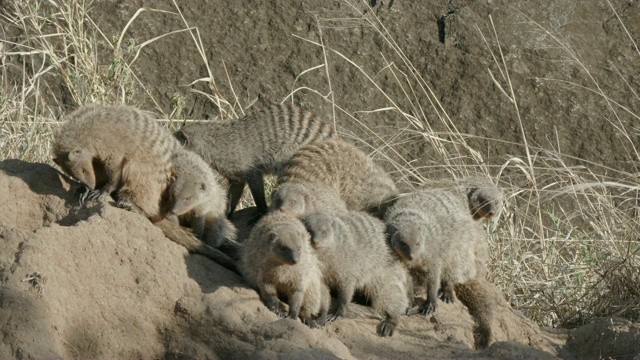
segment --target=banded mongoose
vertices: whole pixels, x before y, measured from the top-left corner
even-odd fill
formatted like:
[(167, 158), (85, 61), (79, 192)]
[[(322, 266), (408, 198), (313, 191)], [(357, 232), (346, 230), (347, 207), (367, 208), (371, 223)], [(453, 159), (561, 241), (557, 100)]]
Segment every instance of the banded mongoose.
[[(218, 250), (206, 245), (191, 233), (165, 219), (161, 207), (166, 200), (168, 187), (171, 179), (172, 162), (171, 158), (180, 145), (170, 132), (153, 119), (145, 112), (130, 106), (111, 106), (92, 104), (81, 107), (66, 117), (66, 120), (55, 133), (52, 149), (53, 159), (64, 171), (86, 186), (90, 197), (100, 199), (113, 194), (117, 206), (137, 212), (151, 220), (156, 226), (160, 227), (168, 238), (191, 251), (205, 255), (225, 266), (235, 271), (235, 264), (230, 258)], [(81, 203), (87, 194), (80, 196)]]
[(465, 197), (468, 202), (468, 206), (471, 214), (475, 220), (493, 218), (501, 212), (503, 205), (503, 193), (502, 189), (492, 183), (489, 179), (475, 176), (470, 176), (452, 180), (444, 180), (428, 181), (422, 186), (425, 188), (441, 188), (458, 192)]
[(331, 213), (347, 212), (346, 204), (331, 189), (324, 185), (320, 184), (307, 184), (301, 183), (285, 182), (272, 192), (271, 205), (270, 210), (279, 210), (293, 216), (300, 217), (313, 212), (323, 211)]
[[(266, 306), (280, 316), (286, 316), (291, 319), (296, 319), (300, 317), (303, 322), (311, 326), (321, 326), (325, 324), (330, 302), (329, 290), (323, 282), (317, 259), (310, 246), (310, 236), (303, 224), (300, 220), (282, 212), (273, 212), (267, 214), (260, 219), (252, 230), (249, 237), (243, 244), (239, 266), (244, 277), (251, 286), (257, 288)], [(285, 314), (283, 307), (279, 300), (278, 295), (286, 297), (290, 310)]]
[(423, 189), (400, 197), (387, 211), (384, 218), (387, 228), (389, 244), (408, 269), (424, 276), (427, 292), (427, 300), (418, 311), (423, 314), (435, 312), (437, 308), (437, 297), (442, 283), (446, 286), (442, 289), (444, 302), (455, 302), (454, 286), (477, 276), (479, 260), (477, 253), (485, 240), (485, 234), (482, 225), (469, 216), (467, 204), (457, 193), (443, 189)]
[(327, 285), (338, 290), (338, 310), (328, 319), (335, 320), (345, 316), (356, 290), (363, 290), (365, 295), (371, 302), (372, 308), (384, 317), (377, 327), (377, 333), (381, 336), (392, 336), (401, 316), (408, 307), (407, 285), (408, 277), (406, 269), (394, 257), (385, 240), (385, 226), (382, 221), (364, 212), (353, 211), (336, 216), (322, 212), (313, 213), (302, 218), (311, 235), (311, 241), (318, 257), (323, 275)]
[(169, 188), (170, 208), (166, 217), (170, 220), (191, 227), (196, 236), (203, 240), (208, 244), (223, 251), (233, 257), (237, 258), (239, 245), (236, 241), (237, 229), (226, 217), (227, 202), (226, 193), (221, 184), (226, 184), (226, 180), (216, 172), (198, 155), (191, 151), (180, 148), (174, 154), (172, 158), (173, 168), (173, 181)]
[(380, 215), (381, 206), (395, 197), (398, 192), (396, 185), (390, 176), (366, 154), (353, 145), (339, 139), (318, 141), (299, 149), (291, 158), (284, 170), (283, 180), (287, 182), (299, 182), (311, 184), (322, 184), (331, 188), (346, 204), (349, 210), (359, 210)]
[(229, 180), (229, 215), (234, 211), (239, 201), (246, 182), (251, 192), (260, 216), (268, 211), (264, 190), (263, 175), (268, 174), (279, 175), (284, 164), (298, 148), (317, 140), (333, 138), (337, 136), (332, 124), (324, 121), (310, 112), (289, 104), (282, 104), (267, 107), (236, 120), (222, 121), (217, 120), (187, 124), (174, 134), (188, 149), (200, 154), (211, 167)]

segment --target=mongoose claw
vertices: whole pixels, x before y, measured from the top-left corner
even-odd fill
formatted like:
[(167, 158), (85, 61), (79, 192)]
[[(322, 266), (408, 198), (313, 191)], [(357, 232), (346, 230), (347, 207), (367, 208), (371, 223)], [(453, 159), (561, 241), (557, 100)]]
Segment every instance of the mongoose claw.
[(119, 209), (120, 208), (132, 211), (133, 210), (133, 206), (129, 200), (125, 198), (121, 198), (117, 200), (116, 205)]
[(327, 316), (327, 320), (328, 322), (332, 322), (338, 320), (342, 318), (342, 315), (338, 313), (334, 313), (336, 314), (330, 314)]
[(455, 296), (453, 296), (453, 297), (448, 294), (444, 293), (442, 293), (440, 297), (442, 301), (446, 303), (451, 304), (455, 302)]
[(100, 200), (104, 198), (107, 194), (104, 191), (95, 189), (97, 190), (93, 190), (89, 191), (87, 196), (85, 197), (89, 200)]
[(84, 206), (86, 199), (87, 199), (90, 192), (88, 188), (84, 185), (82, 185), (76, 190), (75, 197), (79, 205)]
[(315, 320), (313, 320), (309, 318), (301, 318), (301, 321), (310, 328), (313, 329), (320, 328), (324, 325), (319, 322)]
[(418, 309), (419, 313), (423, 315), (432, 314), (430, 313), (435, 313), (437, 306), (434, 304), (429, 303), (427, 302)]
[(282, 310), (280, 307), (276, 306), (270, 306), (269, 309), (270, 310), (280, 317), (283, 318), (287, 317), (288, 315), (288, 313)]
[(395, 329), (396, 325), (388, 319), (387, 319), (380, 322), (377, 327), (377, 331), (378, 335), (385, 337), (388, 337), (393, 336)]

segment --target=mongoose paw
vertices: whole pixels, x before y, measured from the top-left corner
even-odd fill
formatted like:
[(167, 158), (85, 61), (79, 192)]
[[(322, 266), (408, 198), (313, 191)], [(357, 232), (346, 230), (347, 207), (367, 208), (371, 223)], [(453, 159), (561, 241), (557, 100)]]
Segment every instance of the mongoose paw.
[(301, 318), (301, 321), (310, 328), (314, 329), (323, 327), (325, 325), (320, 322), (316, 320), (314, 320), (310, 318)]
[(451, 296), (451, 295), (445, 292), (443, 293), (442, 293), (440, 297), (443, 302), (447, 303), (451, 303), (451, 304), (455, 302), (455, 296)]
[(388, 337), (393, 336), (395, 330), (396, 324), (391, 321), (392, 320), (386, 319), (379, 323), (377, 327), (377, 331), (378, 335), (385, 337)]
[(79, 205), (84, 206), (85, 202), (86, 201), (88, 197), (90, 192), (88, 188), (84, 185), (82, 185), (76, 190), (75, 195), (75, 197)]
[(286, 312), (278, 306), (270, 306), (269, 309), (270, 310), (280, 317), (283, 318), (287, 317), (288, 316), (288, 312)]
[(434, 304), (427, 302), (419, 308), (419, 313), (423, 315), (431, 314), (436, 312), (437, 306), (438, 305)]
[(121, 198), (117, 200), (116, 205), (119, 208), (125, 209), (130, 211), (134, 209), (133, 205), (132, 204), (128, 199), (124, 198)]
[(105, 198), (105, 197), (109, 195), (107, 191), (101, 190), (97, 190), (97, 189), (89, 192), (87, 198), (89, 200), (101, 200)]

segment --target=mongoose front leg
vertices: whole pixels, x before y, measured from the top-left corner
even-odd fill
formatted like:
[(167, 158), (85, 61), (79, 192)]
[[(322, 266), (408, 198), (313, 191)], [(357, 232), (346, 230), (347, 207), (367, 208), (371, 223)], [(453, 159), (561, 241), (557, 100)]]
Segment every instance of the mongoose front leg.
[(192, 225), (192, 230), (196, 236), (203, 240), (204, 237), (206, 221), (206, 217), (202, 215), (201, 215), (196, 218), (195, 219)]
[[(304, 289), (294, 288), (289, 295), (288, 300), (289, 307), (288, 318), (295, 320), (297, 319), (300, 312), (304, 297)], [(303, 322), (307, 321), (308, 322), (313, 319), (307, 318)]]
[(433, 313), (437, 310), (437, 306), (438, 292), (441, 282), (440, 277), (440, 270), (437, 270), (430, 272), (428, 281), (427, 282), (427, 299), (426, 303), (422, 305), (420, 309), (420, 313), (424, 315), (428, 314)]
[(244, 190), (245, 182), (229, 181), (228, 196), (229, 202), (227, 212), (227, 217), (231, 217), (231, 216), (238, 204)]
[(277, 291), (275, 285), (270, 283), (262, 283), (259, 288), (261, 297), (262, 297), (265, 304), (269, 310), (270, 310), (280, 317), (284, 317), (287, 315), (283, 309), (277, 297)]
[[(111, 170), (108, 166), (105, 170), (107, 178), (107, 183), (99, 189), (95, 189), (90, 191), (87, 198), (90, 200), (97, 200), (101, 201), (112, 193), (117, 190), (119, 183), (120, 185), (122, 175), (121, 174), (121, 167), (118, 166), (114, 167), (119, 170)], [(126, 166), (126, 163), (122, 166), (122, 167)]]
[(377, 327), (377, 331), (378, 335), (385, 337), (389, 337), (393, 335), (398, 324), (399, 320), (397, 316), (392, 316), (387, 314), (387, 318), (383, 320), (379, 323)]
[(338, 306), (336, 312), (328, 316), (328, 321), (334, 321), (346, 316), (348, 307), (353, 297), (355, 290), (355, 281), (348, 280), (343, 283), (339, 289), (338, 300)]

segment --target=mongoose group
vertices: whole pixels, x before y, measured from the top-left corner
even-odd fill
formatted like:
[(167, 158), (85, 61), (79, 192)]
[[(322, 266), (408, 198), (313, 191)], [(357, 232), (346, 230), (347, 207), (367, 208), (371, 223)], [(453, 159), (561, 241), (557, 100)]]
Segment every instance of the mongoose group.
[[(298, 106), (284, 104), (269, 106), (235, 120), (215, 120), (189, 123), (173, 134), (146, 113), (131, 106), (87, 105), (70, 114), (55, 134), (52, 150), (53, 161), (64, 171), (83, 185), (76, 194), (79, 203), (112, 197), (118, 207), (142, 214), (160, 228), (167, 237), (191, 251), (202, 254), (243, 276), (249, 285), (256, 289), (266, 306), (279, 316), (300, 320), (314, 328), (353, 315), (349, 310), (355, 291), (363, 292), (371, 304), (372, 316), (382, 319), (375, 330), (381, 336), (393, 336), (403, 315), (434, 313), (440, 291), (442, 301), (453, 302), (458, 297), (477, 321), (478, 346), (485, 347), (492, 341), (493, 306), (482, 286), (489, 249), (480, 220), (498, 216), (502, 207), (502, 191), (489, 180), (477, 177), (434, 181), (407, 193), (400, 193), (393, 179), (376, 162), (355, 146), (339, 138), (332, 124)], [(256, 204), (256, 217), (250, 222), (252, 228), (247, 239), (239, 239), (234, 225), (228, 220), (238, 204), (246, 183)], [(267, 205), (264, 186), (264, 175), (276, 175), (280, 184), (271, 194), (271, 205)], [(427, 299), (414, 310), (413, 282), (425, 284)], [(330, 289), (338, 295), (332, 300)]]

